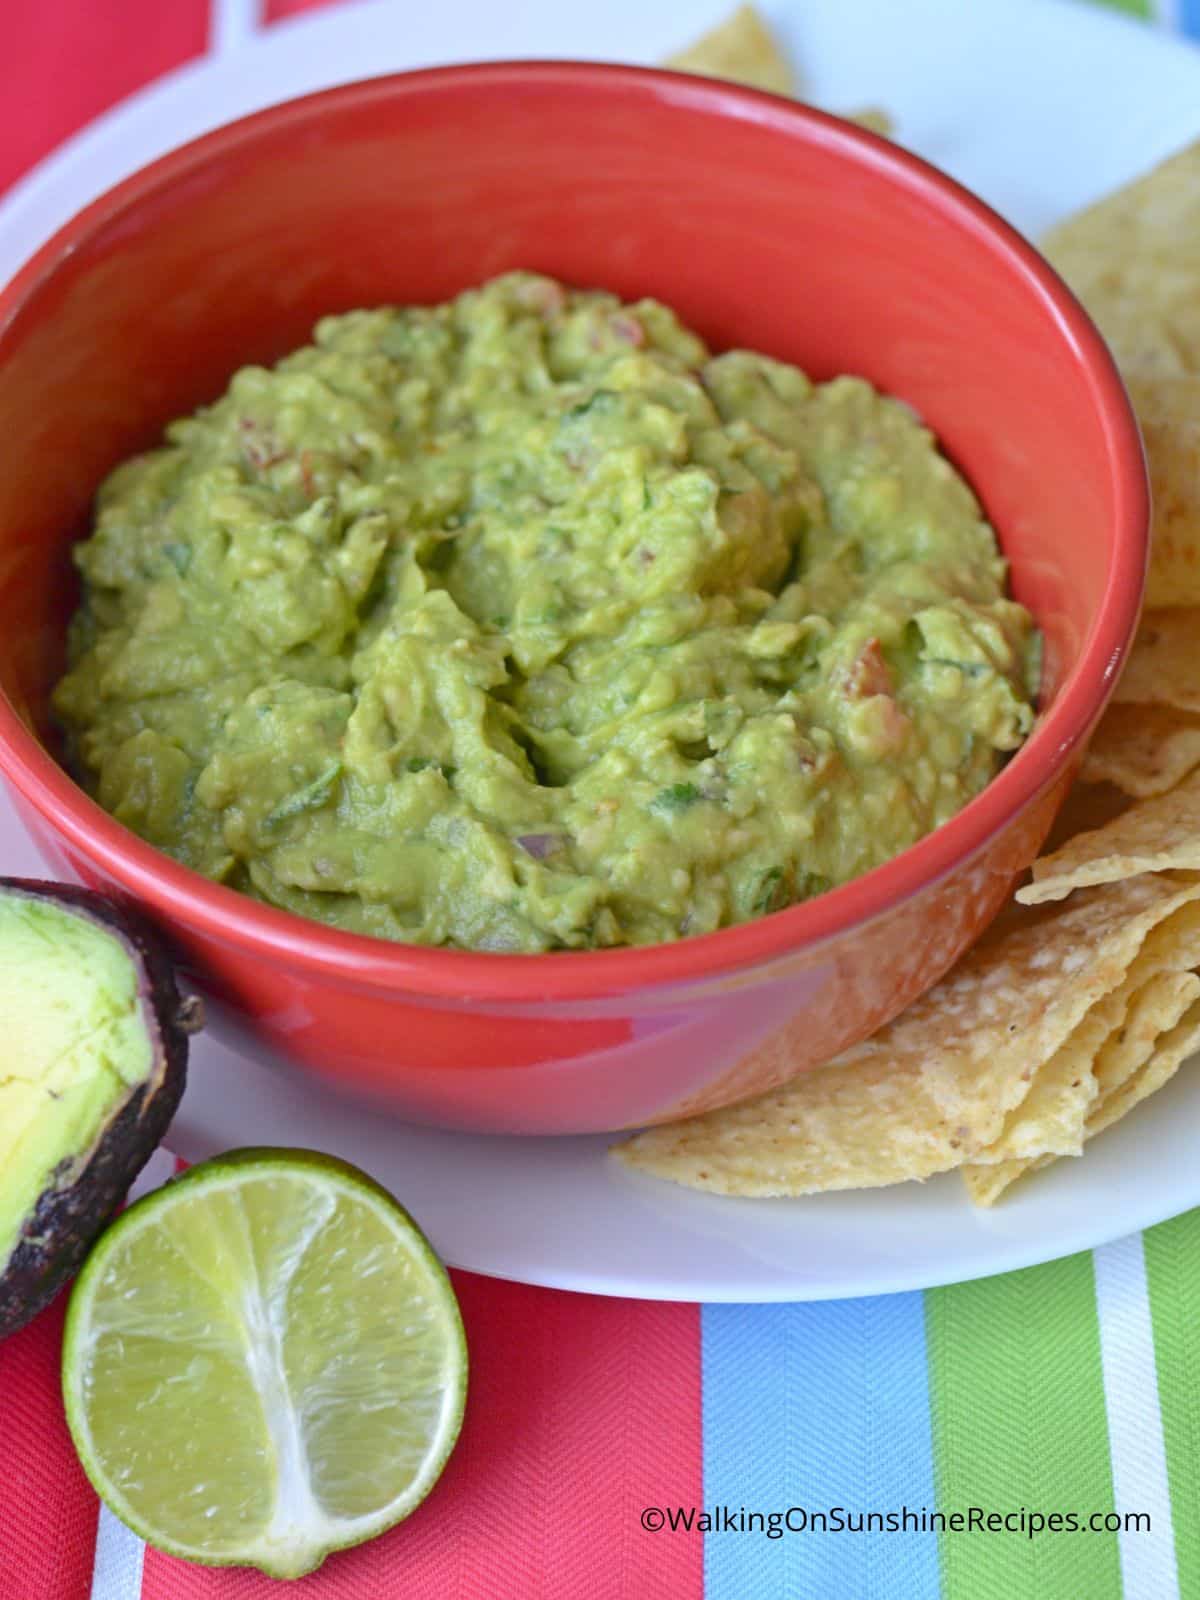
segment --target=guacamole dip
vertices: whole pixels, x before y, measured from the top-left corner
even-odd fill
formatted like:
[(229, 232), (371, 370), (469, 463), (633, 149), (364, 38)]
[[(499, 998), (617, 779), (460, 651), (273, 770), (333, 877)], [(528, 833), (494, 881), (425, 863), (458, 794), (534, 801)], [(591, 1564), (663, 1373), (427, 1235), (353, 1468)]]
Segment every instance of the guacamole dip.
[(1005, 564), (974, 496), (909, 409), (850, 376), (816, 386), (798, 369), (744, 350), (716, 356), (662, 304), (567, 290), (545, 277), (513, 272), (440, 307), (359, 311), (322, 320), (312, 343), (270, 369), (245, 368), (215, 404), (168, 427), (164, 446), (118, 467), (100, 489), (93, 534), (76, 552), (85, 587), (56, 704), (77, 767), (105, 809), (183, 863), (272, 904), (359, 933), (494, 952), (665, 942), (750, 919), (844, 883), (921, 839), (981, 790), (1030, 729), (1035, 635), (1028, 612), (1005, 596)]

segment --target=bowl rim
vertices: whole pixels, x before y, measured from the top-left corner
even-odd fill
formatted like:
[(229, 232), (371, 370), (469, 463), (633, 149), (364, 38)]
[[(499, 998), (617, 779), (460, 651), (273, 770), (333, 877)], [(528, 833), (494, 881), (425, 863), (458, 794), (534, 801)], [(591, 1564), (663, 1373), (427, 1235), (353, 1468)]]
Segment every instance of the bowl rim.
[(948, 821), (889, 861), (819, 897), (748, 922), (667, 944), (531, 954), (468, 951), (403, 943), (341, 931), (264, 904), (201, 876), (150, 845), (102, 810), (41, 745), (0, 690), (0, 774), (72, 847), (159, 914), (220, 943), (359, 986), (461, 1004), (488, 1001), (512, 1004), (599, 1000), (661, 986), (715, 981), (817, 947), (886, 916), (968, 863), (1068, 770), (1110, 697), (1139, 618), (1148, 563), (1150, 496), (1141, 436), (1115, 361), (1087, 313), (1046, 260), (985, 202), (931, 164), (874, 133), (809, 106), (754, 89), (666, 69), (577, 61), (514, 60), (461, 64), (381, 75), (294, 97), (211, 130), (150, 163), (101, 194), (52, 235), (0, 291), (0, 337), (60, 264), (114, 217), (171, 186), (205, 163), (330, 108), (362, 108), (376, 100), (485, 87), (542, 86), (647, 97), (653, 102), (758, 125), (848, 157), (874, 178), (897, 184), (963, 232), (994, 250), (1042, 301), (1078, 368), (1105, 435), (1118, 537), (1102, 597), (1072, 672), (1026, 742), (982, 791)]

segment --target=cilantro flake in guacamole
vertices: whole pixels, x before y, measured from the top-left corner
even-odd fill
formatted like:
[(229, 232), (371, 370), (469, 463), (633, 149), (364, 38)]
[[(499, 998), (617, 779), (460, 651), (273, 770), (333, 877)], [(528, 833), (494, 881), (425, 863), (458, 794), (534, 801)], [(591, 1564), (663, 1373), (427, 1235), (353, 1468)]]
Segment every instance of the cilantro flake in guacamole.
[(1005, 565), (973, 494), (908, 408), (850, 376), (815, 386), (798, 369), (744, 350), (715, 356), (661, 304), (567, 290), (545, 277), (513, 272), (439, 307), (361, 311), (322, 320), (313, 343), (269, 369), (245, 368), (215, 404), (168, 427), (165, 446), (121, 465), (100, 489), (93, 534), (75, 552), (85, 588), (56, 702), (75, 766), (106, 810), (179, 861), (265, 901), (349, 931), (499, 952), (673, 941), (766, 914), (860, 875), (922, 838), (977, 794), (1030, 730), (1036, 635), (1027, 611), (1005, 596)]

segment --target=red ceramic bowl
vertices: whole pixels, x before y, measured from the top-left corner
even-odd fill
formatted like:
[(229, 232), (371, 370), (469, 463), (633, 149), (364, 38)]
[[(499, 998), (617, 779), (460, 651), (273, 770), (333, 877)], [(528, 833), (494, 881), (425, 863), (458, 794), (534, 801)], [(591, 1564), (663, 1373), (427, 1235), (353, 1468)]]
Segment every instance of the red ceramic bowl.
[[(283, 105), (220, 130), (166, 157), (94, 203), (44, 247), (0, 299), (0, 765), (34, 840), (62, 875), (136, 900), (172, 934), (189, 965), (243, 1027), (334, 1082), (383, 1096), (411, 1117), (484, 1130), (559, 1132), (612, 1129), (712, 1106), (761, 1090), (866, 1035), (933, 982), (983, 928), (1043, 839), (1129, 643), (1141, 604), (1148, 498), (1139, 438), (1118, 377), (1092, 325), (1043, 261), (979, 201), (899, 148), (795, 103), (690, 77), (618, 67), (544, 63), (446, 68), (357, 84)], [(382, 302), (435, 301), (517, 265), (671, 304), (718, 348), (742, 343), (802, 365), (817, 377), (856, 372), (916, 405), (978, 490), (1012, 564), (1014, 593), (1034, 610), (1046, 637), (1042, 719), (1031, 739), (980, 797), (935, 833), (882, 868), (814, 901), (742, 926), (664, 947), (512, 957), (403, 946), (346, 935), (262, 906), (180, 868), (105, 815), (56, 763), (46, 697), (64, 662), (64, 623), (76, 599), (68, 556), (99, 480), (119, 458), (153, 442), (165, 421), (216, 395), (239, 364), (272, 360), (305, 340), (318, 314)]]

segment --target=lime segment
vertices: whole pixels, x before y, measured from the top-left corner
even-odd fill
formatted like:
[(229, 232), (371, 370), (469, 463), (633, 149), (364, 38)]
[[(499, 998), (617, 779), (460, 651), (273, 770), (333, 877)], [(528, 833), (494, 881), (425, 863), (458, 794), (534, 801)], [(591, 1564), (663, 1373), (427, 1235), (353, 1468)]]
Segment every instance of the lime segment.
[(369, 1539), (413, 1511), (436, 1481), (458, 1435), (465, 1398), (467, 1361), (461, 1318), (449, 1279), (424, 1236), (396, 1201), (355, 1168), (309, 1151), (251, 1150), (216, 1158), (136, 1203), (101, 1237), (76, 1284), (68, 1314), (62, 1371), (67, 1415), (82, 1463), (104, 1502), (147, 1541), (178, 1556), (207, 1563), (254, 1565), (277, 1577), (297, 1577), (318, 1565), (330, 1551)]

